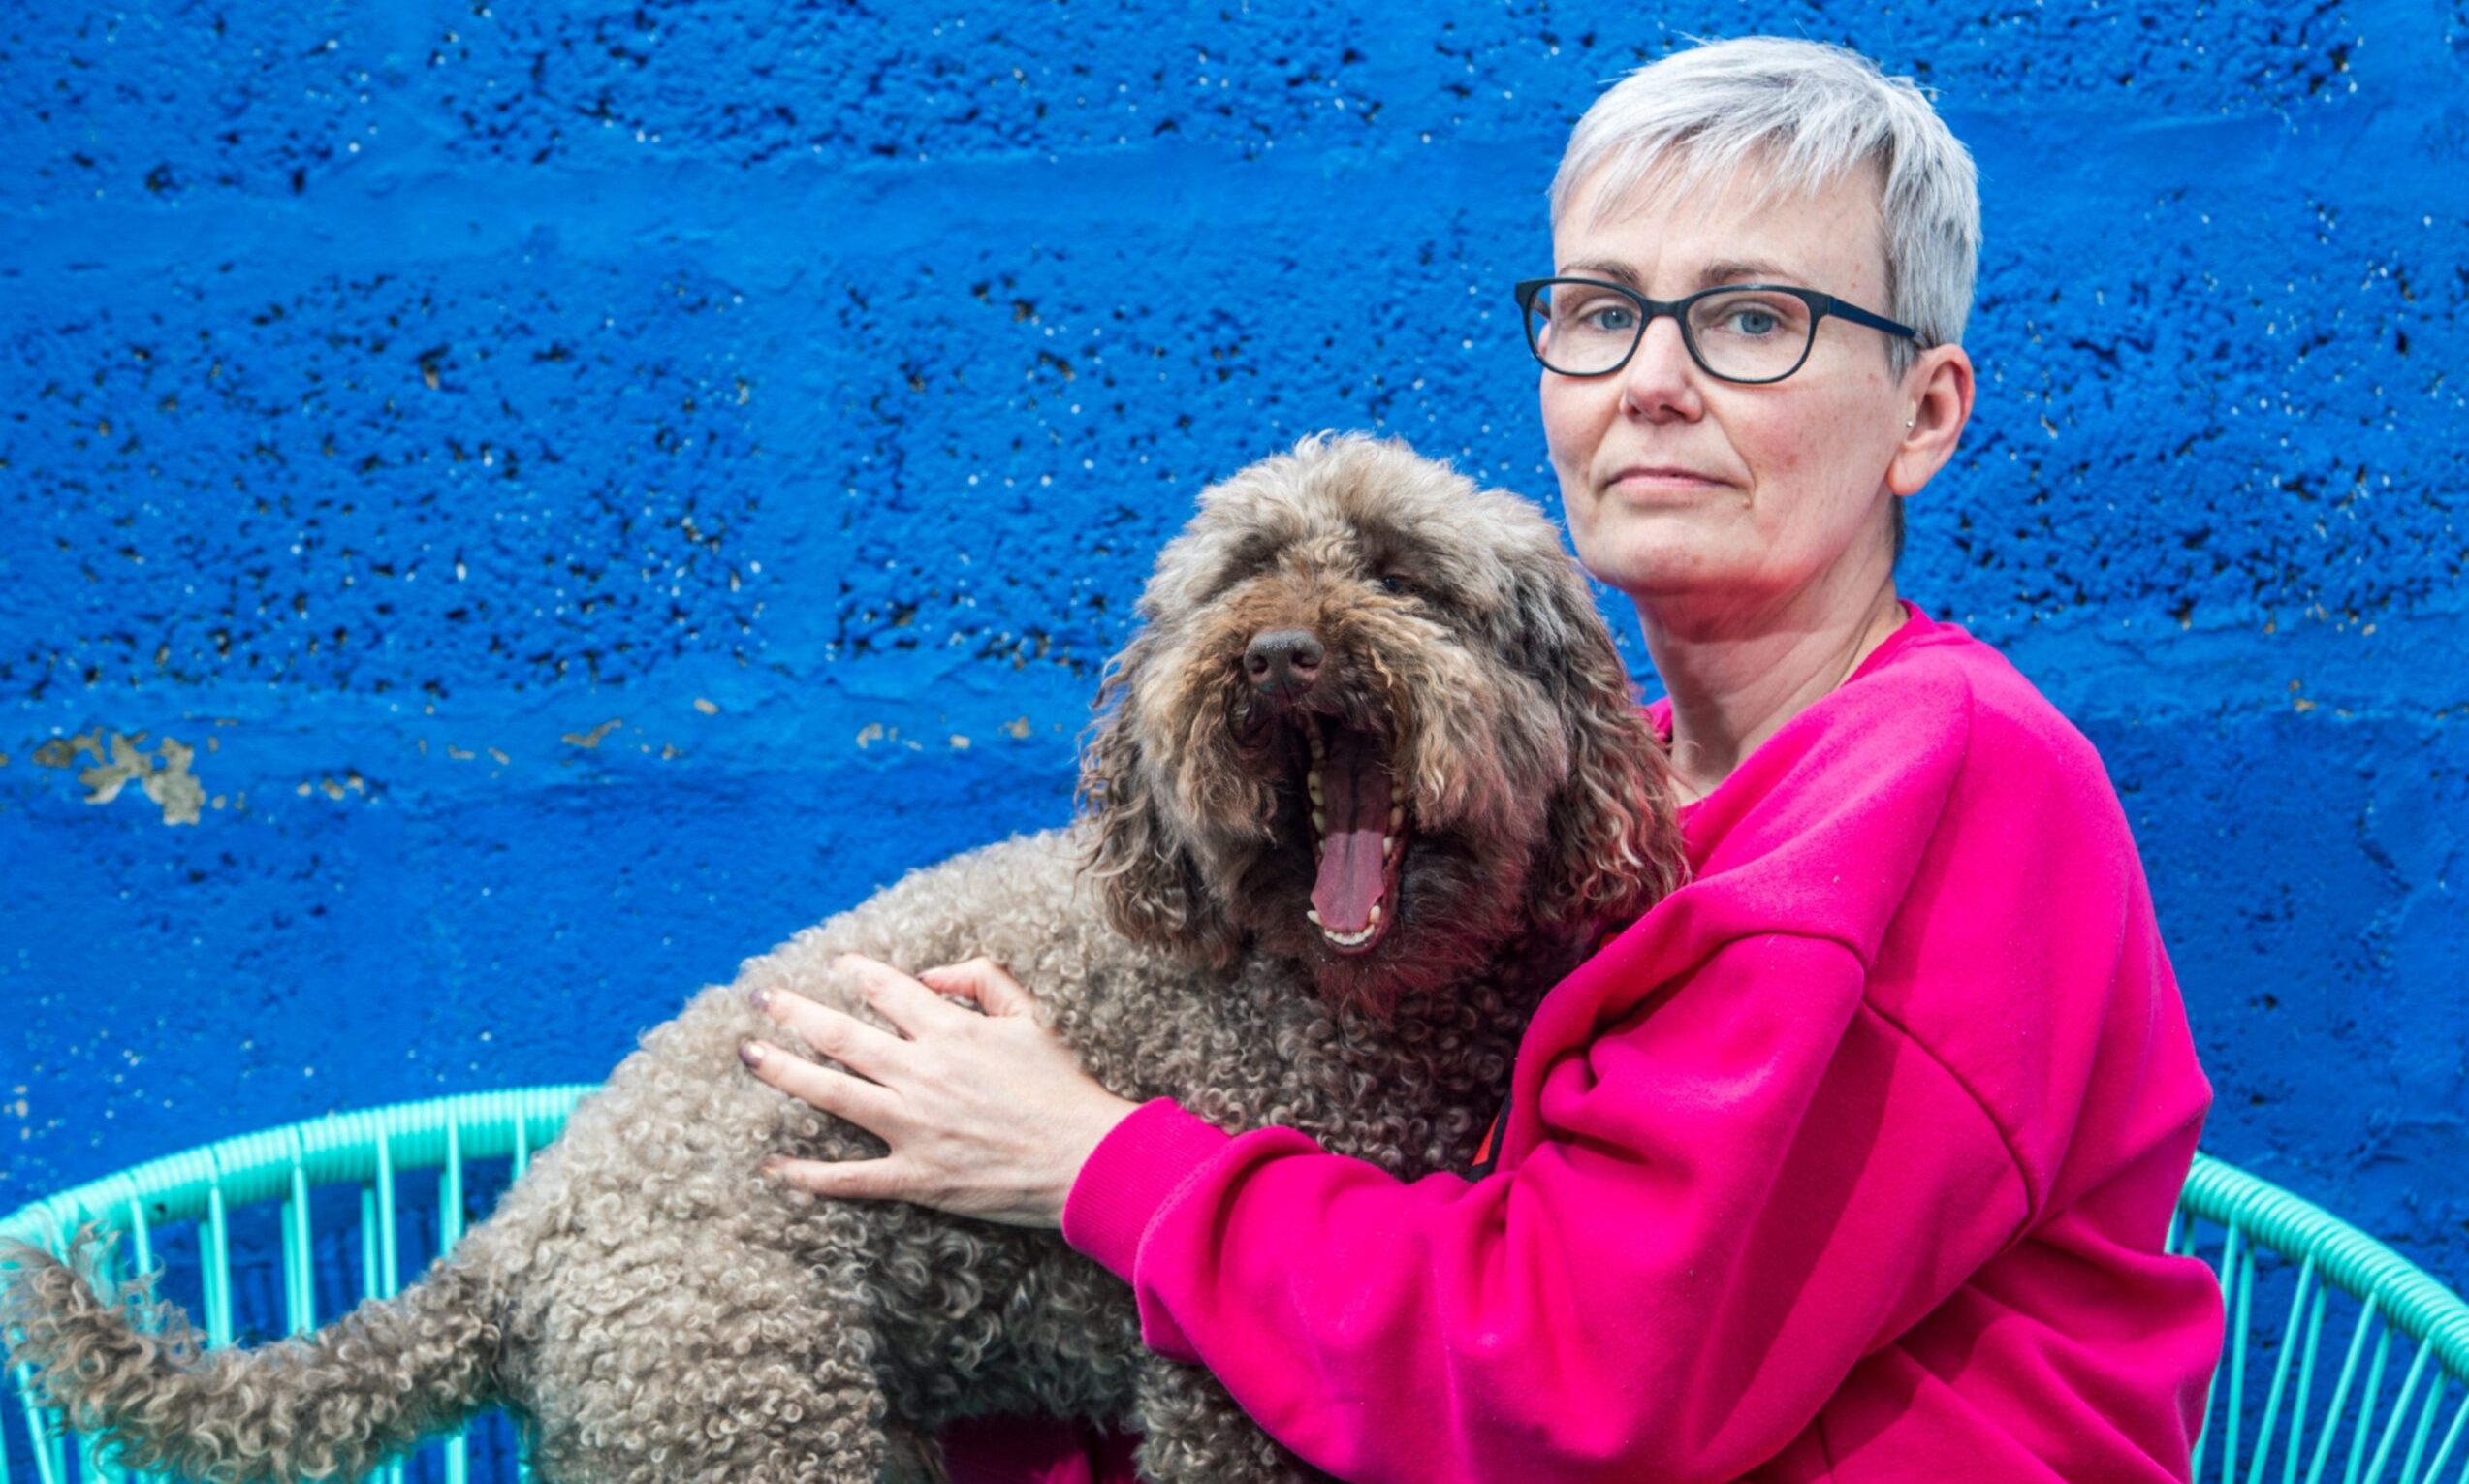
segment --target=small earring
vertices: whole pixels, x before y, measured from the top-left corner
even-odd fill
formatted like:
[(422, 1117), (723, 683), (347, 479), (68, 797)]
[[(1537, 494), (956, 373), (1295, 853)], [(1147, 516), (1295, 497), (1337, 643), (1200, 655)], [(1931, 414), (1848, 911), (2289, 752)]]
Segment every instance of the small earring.
[(1904, 427), (1908, 431), (1914, 428), (1916, 419), (1915, 418), (1907, 418), (1904, 423)]

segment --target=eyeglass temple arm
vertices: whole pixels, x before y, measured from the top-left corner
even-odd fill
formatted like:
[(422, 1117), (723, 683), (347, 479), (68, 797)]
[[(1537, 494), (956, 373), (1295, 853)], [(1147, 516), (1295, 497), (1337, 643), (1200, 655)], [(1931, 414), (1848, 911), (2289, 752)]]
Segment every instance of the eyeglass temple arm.
[(1819, 295), (1828, 313), (1865, 327), (1916, 341), (1921, 338), (1918, 332), (1909, 327), (1828, 296)]

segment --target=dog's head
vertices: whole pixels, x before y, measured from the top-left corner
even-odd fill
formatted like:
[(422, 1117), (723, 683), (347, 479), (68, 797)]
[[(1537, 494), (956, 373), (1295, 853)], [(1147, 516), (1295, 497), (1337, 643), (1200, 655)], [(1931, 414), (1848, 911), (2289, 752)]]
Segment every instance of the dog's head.
[(1092, 824), (1090, 865), (1116, 927), (1133, 938), (1224, 959), (1249, 937), (1266, 952), (1302, 961), (1330, 996), (1377, 1006), (1471, 973), (1509, 940), (1536, 930), (1573, 930), (1633, 916), (1675, 883), (1682, 865), (1662, 752), (1636, 709), (1609, 634), (1549, 521), (1528, 501), (1473, 484), (1398, 444), (1350, 436), (1308, 440), (1208, 489), (1188, 528), (1167, 546), (1140, 602), (1145, 627), (1110, 669), (1082, 774), (1081, 802)]

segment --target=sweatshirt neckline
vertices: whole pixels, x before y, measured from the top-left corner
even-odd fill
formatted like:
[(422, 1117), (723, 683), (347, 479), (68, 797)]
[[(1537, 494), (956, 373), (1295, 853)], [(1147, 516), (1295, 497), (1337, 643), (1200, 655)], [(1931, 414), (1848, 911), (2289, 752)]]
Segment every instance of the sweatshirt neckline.
[[(1814, 702), (1800, 715), (1823, 706), (1835, 695), (1878, 670), (1912, 644), (1942, 627), (1915, 603), (1908, 599), (1897, 598), (1906, 618), (1869, 653), (1836, 688)], [(1659, 740), (1668, 747), (1671, 741), (1671, 707), (1667, 696), (1648, 704), (1644, 710)], [(1741, 771), (1737, 769), (1706, 796), (1677, 805), (1676, 818), (1684, 824), (1708, 801), (1722, 794)]]

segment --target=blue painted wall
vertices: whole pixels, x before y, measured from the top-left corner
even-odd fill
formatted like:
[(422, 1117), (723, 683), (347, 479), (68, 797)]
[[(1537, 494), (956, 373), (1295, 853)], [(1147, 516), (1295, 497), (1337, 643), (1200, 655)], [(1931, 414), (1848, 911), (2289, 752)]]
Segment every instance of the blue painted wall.
[(1710, 4), (1654, 21), (1630, 6), (1304, 4), (1147, 14), (1096, 0), (902, 8), (890, 18), (829, 3), (28, 3), (0, 17), (0, 1207), (193, 1142), (347, 1106), (600, 1074), (687, 993), (910, 866), (1067, 814), (1073, 738), (1151, 557), (1205, 482), (1321, 426), (1384, 429), (1511, 488), (1552, 493), (1507, 283), (1549, 263), (1540, 195), (1567, 127), (1606, 79), (1698, 33), (1775, 30), (1847, 42), (1928, 81), (1982, 166), (1988, 244), (1971, 339), (1983, 395), (1964, 454), (1914, 508), (1907, 589), (2005, 647), (2102, 747), (2134, 818), (2219, 1098), (2210, 1147), (2350, 1213), (2458, 1284), (2469, 1280), (2468, 604), (2461, 589), (2469, 487), (2469, 4), (2358, 0), (2293, 6)]

